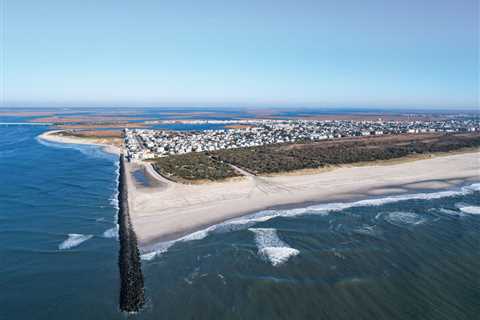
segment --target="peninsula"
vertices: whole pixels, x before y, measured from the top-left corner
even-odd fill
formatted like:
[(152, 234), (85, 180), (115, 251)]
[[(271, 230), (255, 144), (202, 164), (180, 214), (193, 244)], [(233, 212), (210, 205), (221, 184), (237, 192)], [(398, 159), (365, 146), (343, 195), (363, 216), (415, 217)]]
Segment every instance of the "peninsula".
[[(477, 146), (451, 153), (432, 153), (380, 161), (332, 165), (306, 170), (270, 173), (264, 168), (263, 172), (252, 172), (251, 167), (247, 170), (229, 163), (231, 169), (235, 172), (231, 177), (218, 181), (201, 180), (201, 183), (179, 183), (186, 180), (159, 174), (160, 170), (155, 170), (156, 162), (134, 161), (125, 163), (130, 217), (142, 251), (147, 252), (160, 242), (171, 241), (218, 223), (253, 212), (287, 205), (293, 207), (308, 203), (323, 203), (351, 201), (382, 196), (407, 194), (455, 188), (468, 183), (480, 182), (480, 154)], [(85, 143), (93, 141), (75, 137), (66, 138), (56, 133), (46, 133), (42, 138), (64, 143)], [(431, 136), (423, 137), (423, 143), (435, 141)], [(478, 144), (478, 135), (473, 135), (473, 146)], [(138, 177), (139, 172), (148, 183), (142, 183)], [(228, 154), (223, 157), (228, 160), (233, 158)], [(399, 145), (407, 144), (400, 138)], [(457, 149), (464, 145), (456, 143)], [(103, 141), (95, 141), (98, 145)], [(216, 160), (224, 164), (224, 160)], [(415, 144), (421, 143), (417, 139)], [(371, 149), (372, 145), (365, 146)]]

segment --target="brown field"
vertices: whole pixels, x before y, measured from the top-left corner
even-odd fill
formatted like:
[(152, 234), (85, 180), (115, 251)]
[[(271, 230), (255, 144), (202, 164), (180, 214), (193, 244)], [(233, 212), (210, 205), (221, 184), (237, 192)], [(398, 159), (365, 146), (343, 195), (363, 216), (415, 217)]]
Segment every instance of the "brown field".
[(1, 111), (0, 114), (0, 116), (22, 116), (26, 117), (35, 116), (49, 116), (57, 114), (54, 112), (50, 112), (32, 111), (21, 111), (17, 112), (11, 111)]
[(226, 113), (210, 111), (202, 111), (182, 112), (175, 112), (171, 111), (173, 112), (164, 112), (160, 113), (163, 115), (176, 116), (186, 116), (203, 115), (214, 116), (223, 115), (227, 115)]
[(50, 117), (45, 117), (32, 119), (28, 122), (41, 123), (102, 123), (109, 122), (107, 123), (117, 122), (121, 122), (137, 120), (146, 120), (143, 118), (128, 117), (110, 116), (74, 116), (70, 117), (66, 116), (54, 116)]
[(54, 128), (57, 129), (63, 130), (72, 129), (105, 129), (109, 128), (108, 129), (112, 128), (113, 129), (134, 128), (141, 128), (146, 127), (146, 124), (142, 123), (113, 123), (111, 124), (80, 124), (58, 125)]
[(236, 125), (234, 124), (230, 125), (225, 126), (225, 128), (230, 129), (248, 129), (254, 127), (250, 125), (246, 125), (238, 124)]
[(123, 134), (121, 130), (82, 130), (78, 131), (63, 131), (59, 133), (59, 135), (66, 136), (71, 136), (87, 138), (122, 138)]

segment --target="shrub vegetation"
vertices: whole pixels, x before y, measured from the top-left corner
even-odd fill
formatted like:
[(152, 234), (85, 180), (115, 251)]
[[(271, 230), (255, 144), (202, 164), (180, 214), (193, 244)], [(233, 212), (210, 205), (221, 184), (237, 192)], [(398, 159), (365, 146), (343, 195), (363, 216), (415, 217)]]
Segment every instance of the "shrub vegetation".
[(197, 153), (193, 152), (188, 154), (174, 155), (155, 159), (154, 166), (155, 170), (162, 175), (172, 180), (182, 182), (186, 182), (198, 180), (209, 180), (213, 181), (238, 176), (239, 174), (229, 165), (217, 160), (213, 159), (205, 153)]
[(254, 174), (272, 173), (310, 168), (317, 168), (328, 165), (335, 165), (359, 162), (393, 159), (415, 154), (424, 154), (438, 152), (446, 152), (465, 148), (480, 147), (480, 134), (435, 135), (429, 134), (427, 135), (417, 135), (389, 136), (365, 138), (352, 138), (311, 143), (272, 145), (239, 149), (222, 150), (212, 153), (213, 158), (236, 165)]

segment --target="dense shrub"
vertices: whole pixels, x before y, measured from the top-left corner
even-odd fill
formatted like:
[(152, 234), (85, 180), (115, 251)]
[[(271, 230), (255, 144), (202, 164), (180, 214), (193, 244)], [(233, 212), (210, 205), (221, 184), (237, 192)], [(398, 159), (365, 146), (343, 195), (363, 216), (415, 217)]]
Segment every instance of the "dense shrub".
[(213, 159), (204, 153), (197, 153), (194, 152), (180, 155), (173, 155), (156, 159), (154, 165), (155, 170), (164, 176), (173, 180), (185, 180), (189, 181), (198, 180), (219, 180), (231, 177), (238, 176), (235, 170), (229, 165), (217, 160)]
[(387, 136), (375, 138), (364, 138), (326, 141), (315, 143), (272, 145), (239, 149), (221, 150), (210, 154), (217, 159), (234, 164), (256, 174), (271, 173), (309, 168), (316, 168), (328, 165), (334, 165), (368, 161), (395, 159), (409, 155), (449, 151), (480, 146), (480, 134), (430, 135)]

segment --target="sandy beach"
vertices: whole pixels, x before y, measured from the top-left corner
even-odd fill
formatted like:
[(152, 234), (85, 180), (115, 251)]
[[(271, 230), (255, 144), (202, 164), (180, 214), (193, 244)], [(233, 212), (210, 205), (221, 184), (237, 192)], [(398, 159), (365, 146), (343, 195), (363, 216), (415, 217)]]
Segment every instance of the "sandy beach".
[(54, 130), (52, 131), (48, 131), (40, 135), (39, 138), (48, 141), (57, 143), (72, 144), (77, 144), (94, 145), (102, 147), (105, 152), (119, 155), (121, 152), (120, 148), (109, 143), (108, 139), (102, 138), (91, 138), (71, 137), (58, 135), (57, 133), (61, 132), (63, 130)]
[[(379, 163), (353, 165), (319, 170), (308, 170), (301, 172), (278, 174), (271, 176), (254, 176), (242, 170), (243, 177), (220, 182), (213, 182), (201, 184), (182, 184), (173, 182), (159, 175), (148, 162), (127, 163), (127, 175), (128, 195), (131, 219), (141, 247), (145, 250), (159, 242), (175, 240), (196, 231), (227, 220), (258, 211), (281, 206), (301, 207), (308, 203), (323, 203), (353, 201), (382, 196), (408, 194), (450, 189), (466, 184), (480, 182), (480, 152), (466, 152), (415, 159), (410, 157)], [(86, 144), (102, 146), (106, 152), (118, 154), (122, 151), (104, 140), (61, 136), (54, 134), (59, 131), (50, 131), (41, 135), (40, 139), (60, 143)], [(132, 174), (135, 170), (142, 170), (145, 177), (152, 182), (149, 186), (142, 185)]]
[[(248, 175), (238, 180), (194, 185), (187, 185), (172, 182), (158, 175), (149, 164), (145, 164), (145, 174), (157, 181), (156, 187), (145, 187), (134, 181), (134, 177), (130, 174), (128, 182), (131, 218), (141, 246), (146, 249), (155, 243), (177, 239), (192, 232), (229, 219), (265, 209), (284, 205), (299, 206), (305, 203), (322, 203), (360, 200), (379, 196), (407, 194), (422, 192), (430, 192), (458, 187), (464, 184), (480, 182), (480, 153), (471, 152), (431, 158), (388, 165), (383, 164), (343, 167), (319, 173), (303, 175), (279, 175), (267, 177)], [(142, 164), (128, 164), (130, 171), (138, 169)]]

